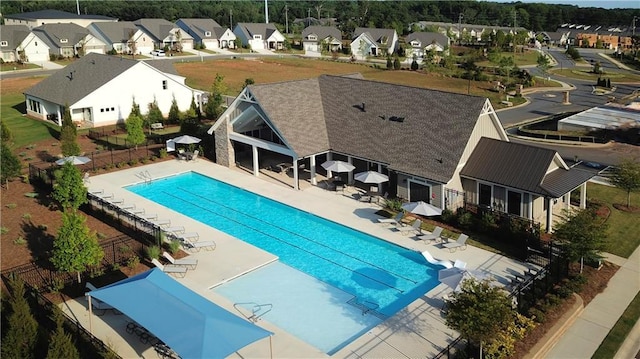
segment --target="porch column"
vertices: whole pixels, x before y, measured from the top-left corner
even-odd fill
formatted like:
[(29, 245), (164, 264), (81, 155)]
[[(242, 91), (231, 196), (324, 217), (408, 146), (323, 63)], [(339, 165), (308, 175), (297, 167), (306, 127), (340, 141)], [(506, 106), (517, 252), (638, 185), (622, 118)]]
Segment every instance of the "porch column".
[[(347, 184), (349, 185), (353, 183), (354, 182), (353, 175), (353, 171), (349, 171), (351, 172), (348, 172), (348, 180)], [(353, 164), (352, 163), (353, 160), (351, 156), (348, 156), (347, 160), (349, 164)]]
[(440, 206), (441, 209), (445, 209), (445, 188), (444, 184), (440, 186)]
[(553, 199), (551, 198), (546, 198), (547, 202), (547, 208), (546, 228), (546, 232), (551, 234), (553, 226), (552, 222), (553, 204)]
[(580, 209), (585, 209), (586, 207), (586, 202), (587, 182), (585, 182), (581, 185), (580, 192)]
[[(327, 170), (327, 179), (329, 179), (333, 177), (332, 172), (332, 171)], [(333, 153), (329, 152), (327, 154), (327, 161), (331, 161), (332, 159), (332, 154)]]
[(63, 114), (62, 112), (61, 114), (61, 110), (60, 106), (58, 106), (57, 111), (57, 116), (58, 126), (62, 126)]
[(571, 191), (570, 191), (564, 195), (565, 203), (565, 209), (568, 211), (572, 210), (571, 209), (570, 203), (570, 199)]
[(311, 184), (315, 186), (316, 184), (317, 186), (316, 171), (316, 159), (315, 155), (310, 157), (310, 176)]
[(259, 161), (258, 150), (257, 146), (253, 145), (252, 144), (253, 170), (253, 174), (255, 177), (259, 177)]
[(294, 183), (294, 188), (295, 190), (299, 190), (300, 189), (299, 186), (298, 161), (296, 158), (294, 161), (293, 159), (293, 165)]

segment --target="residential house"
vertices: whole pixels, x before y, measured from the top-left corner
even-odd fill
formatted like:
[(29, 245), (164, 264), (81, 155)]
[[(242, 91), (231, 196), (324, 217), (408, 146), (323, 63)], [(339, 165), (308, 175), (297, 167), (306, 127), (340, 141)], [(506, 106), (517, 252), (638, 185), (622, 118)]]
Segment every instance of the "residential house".
[(148, 54), (154, 50), (154, 42), (151, 36), (147, 35), (144, 31), (137, 27), (133, 22), (123, 21), (113, 23), (99, 22), (93, 23), (88, 26), (88, 30), (99, 39), (106, 44), (106, 52), (114, 50), (118, 53), (123, 54), (131, 54), (133, 47), (136, 54)]
[(611, 50), (627, 50), (632, 48), (632, 36), (624, 36), (620, 33), (599, 31), (597, 32), (590, 33), (581, 32), (576, 34), (576, 44), (581, 47), (600, 48)]
[(174, 51), (193, 50), (194, 41), (193, 37), (176, 25), (164, 19), (154, 18), (156, 19), (147, 18), (135, 20), (134, 24), (143, 31), (146, 35), (150, 37), (156, 49), (162, 49), (166, 47)]
[(0, 56), (4, 62), (29, 62), (33, 63), (40, 62), (49, 61), (49, 47), (41, 40), (34, 35), (26, 25), (0, 25)]
[(483, 42), (490, 34), (494, 34), (500, 31), (504, 32), (506, 34), (511, 34), (518, 33), (522, 31), (527, 31), (528, 37), (533, 38), (535, 34), (531, 31), (521, 27), (516, 27), (515, 29), (512, 27), (498, 26), (478, 25), (462, 23), (453, 23), (426, 21), (418, 21), (420, 22), (413, 23), (410, 28), (416, 26), (421, 29), (428, 29), (439, 32), (449, 37), (449, 38), (471, 43)]
[(67, 104), (71, 112), (72, 120), (88, 127), (96, 127), (121, 123), (129, 116), (134, 100), (139, 106), (143, 114), (147, 112), (149, 103), (156, 102), (163, 114), (167, 115), (175, 98), (180, 110), (188, 110), (193, 99), (200, 104), (202, 92), (188, 87), (185, 83), (185, 78), (177, 74), (171, 63), (164, 61), (142, 61), (97, 54), (89, 54), (73, 62), (24, 92), (28, 116), (36, 119), (49, 120), (61, 125), (64, 108)]
[(540, 34), (542, 37), (542, 42), (550, 45), (561, 46), (565, 46), (570, 44), (570, 37), (571, 31), (557, 31), (553, 32), (549, 31), (550, 32), (541, 32)]
[(73, 23), (82, 27), (86, 27), (93, 22), (117, 22), (118, 19), (100, 15), (94, 15), (78, 14), (57, 10), (45, 10), (7, 15), (4, 16), (4, 25), (27, 25), (30, 29), (32, 28), (47, 24)]
[(66, 57), (82, 56), (89, 53), (100, 53), (104, 54), (106, 49), (106, 44), (93, 35), (85, 28), (73, 23), (62, 23), (58, 24), (46, 24), (32, 29), (32, 32), (48, 46), (50, 55)]
[(208, 49), (235, 49), (236, 35), (228, 28), (224, 28), (212, 19), (196, 18), (182, 18), (177, 21), (176, 25), (189, 34), (194, 39), (194, 43), (202, 45)]
[(260, 23), (238, 23), (234, 28), (233, 32), (236, 36), (239, 46), (248, 47), (253, 50), (283, 50), (285, 38), (277, 29), (274, 24)]
[[(229, 167), (242, 166), (257, 176), (261, 175), (260, 169), (268, 166), (270, 157), (276, 157), (282, 162), (290, 163), (292, 174), (282, 178), (294, 188), (299, 190), (300, 168), (304, 167), (304, 180), (318, 186), (321, 178), (331, 178), (333, 174), (318, 166), (327, 160), (341, 160), (355, 165), (355, 170), (344, 175), (347, 183), (354, 183), (354, 173), (372, 170), (388, 175), (390, 180), (379, 188), (379, 193), (412, 201), (424, 200), (441, 208), (455, 209), (465, 205), (465, 191), (469, 192), (469, 200), (475, 201), (471, 180), (488, 181), (508, 187), (513, 177), (523, 181), (530, 176), (526, 164), (537, 161), (537, 150), (520, 151), (516, 170), (491, 173), (494, 177), (475, 178), (470, 163), (472, 155), (475, 159), (483, 152), (475, 149), (485, 138), (509, 144), (507, 136), (490, 101), (486, 98), (365, 80), (356, 76), (341, 76), (323, 75), (317, 78), (247, 86), (208, 131), (215, 139), (216, 163)], [(555, 155), (549, 161), (549, 171), (561, 182), (544, 182), (547, 197), (565, 194), (560, 187), (567, 179), (561, 159)], [(521, 208), (532, 208), (531, 217), (526, 210), (520, 212), (524, 217), (538, 218), (538, 212), (547, 210), (534, 197), (521, 194)], [(482, 157), (482, 163), (496, 163), (495, 157)], [(516, 197), (511, 194), (511, 207), (502, 207), (515, 209)], [(572, 178), (570, 184), (582, 185), (579, 179)], [(563, 172), (553, 172), (554, 166), (562, 167)], [(466, 168), (465, 177), (460, 172)]]
[(351, 43), (351, 53), (358, 59), (364, 59), (368, 56), (382, 56), (391, 55), (396, 52), (399, 46), (397, 32), (393, 29), (361, 28), (356, 28)]
[(337, 27), (331, 26), (308, 26), (302, 33), (302, 41), (305, 54), (319, 54), (323, 51), (336, 52), (342, 50), (342, 37), (341, 32)]
[(441, 54), (450, 47), (449, 38), (446, 36), (436, 32), (414, 32), (406, 37), (405, 41), (407, 45), (406, 54), (407, 58), (410, 58), (414, 56), (418, 59), (422, 59), (430, 52), (438, 54)]

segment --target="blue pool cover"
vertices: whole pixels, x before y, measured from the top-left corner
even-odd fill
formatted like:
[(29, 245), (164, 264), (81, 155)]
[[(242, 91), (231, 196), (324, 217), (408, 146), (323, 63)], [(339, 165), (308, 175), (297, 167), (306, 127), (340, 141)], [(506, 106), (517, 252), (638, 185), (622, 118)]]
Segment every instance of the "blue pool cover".
[(183, 358), (224, 358), (249, 344), (273, 334), (239, 317), (192, 291), (164, 273), (158, 267), (148, 271), (90, 292), (89, 295), (106, 303), (120, 311), (156, 336)]

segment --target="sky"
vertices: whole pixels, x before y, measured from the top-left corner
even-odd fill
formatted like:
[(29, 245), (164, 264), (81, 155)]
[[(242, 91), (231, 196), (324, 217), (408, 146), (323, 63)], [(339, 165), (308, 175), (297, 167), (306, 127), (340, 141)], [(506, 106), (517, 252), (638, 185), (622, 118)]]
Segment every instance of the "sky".
[[(629, 8), (640, 9), (640, 0), (517, 0), (524, 3), (542, 3), (553, 4), (572, 5), (576, 5), (580, 7), (599, 7), (608, 9), (621, 8)], [(491, 1), (505, 3), (512, 2), (516, 2), (509, 0), (489, 0)]]

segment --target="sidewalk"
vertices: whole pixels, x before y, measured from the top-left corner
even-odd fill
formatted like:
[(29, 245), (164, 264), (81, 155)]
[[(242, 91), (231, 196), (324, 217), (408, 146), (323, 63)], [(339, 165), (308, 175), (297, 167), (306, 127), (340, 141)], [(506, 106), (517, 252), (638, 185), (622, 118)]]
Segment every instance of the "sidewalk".
[[(640, 246), (633, 253), (628, 259), (608, 255), (606, 259), (621, 266), (617, 273), (612, 277), (606, 289), (591, 301), (554, 347), (550, 350), (546, 357), (551, 359), (580, 358), (591, 358), (601, 343), (640, 290)], [(637, 352), (640, 341), (640, 331), (636, 325), (616, 356), (622, 358), (633, 358)]]

